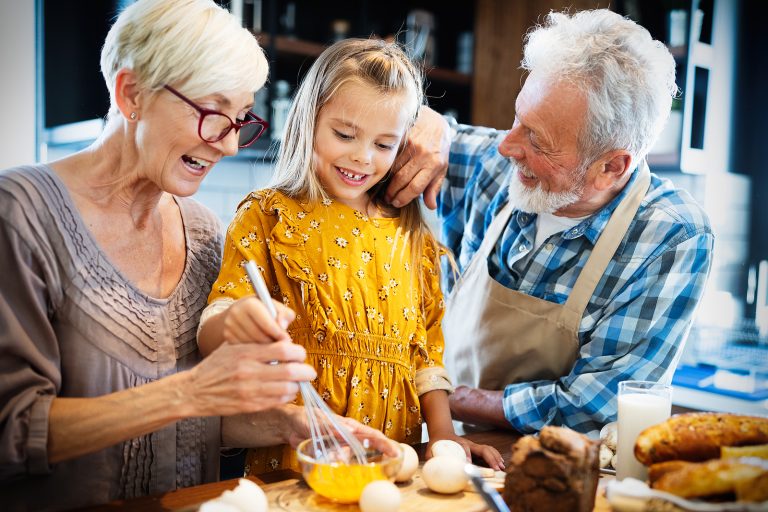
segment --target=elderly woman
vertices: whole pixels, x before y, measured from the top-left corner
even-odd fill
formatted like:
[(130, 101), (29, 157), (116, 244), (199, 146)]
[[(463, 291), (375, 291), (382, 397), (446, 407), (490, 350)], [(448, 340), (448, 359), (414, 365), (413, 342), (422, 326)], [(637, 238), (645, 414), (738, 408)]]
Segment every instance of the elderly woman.
[[(0, 491), (4, 510), (61, 509), (168, 491), (217, 479), (220, 447), (293, 442), (308, 435), (301, 408), (288, 404), (298, 391), (297, 382), (314, 378), (314, 370), (304, 363), (304, 349), (291, 342), (284, 328), (294, 315), (279, 303), (277, 322), (263, 312), (250, 327), (258, 344), (225, 345), (203, 361), (196, 346), (196, 327), (220, 263), (222, 236), (218, 220), (206, 209), (189, 198), (218, 161), (257, 139), (267, 124), (250, 112), (255, 91), (265, 83), (268, 63), (254, 38), (227, 12), (208, 0), (140, 0), (123, 11), (107, 36), (100, 61), (112, 102), (103, 135), (86, 150), (50, 164), (13, 168), (0, 173), (0, 447)], [(384, 436), (350, 421), (358, 436)]]

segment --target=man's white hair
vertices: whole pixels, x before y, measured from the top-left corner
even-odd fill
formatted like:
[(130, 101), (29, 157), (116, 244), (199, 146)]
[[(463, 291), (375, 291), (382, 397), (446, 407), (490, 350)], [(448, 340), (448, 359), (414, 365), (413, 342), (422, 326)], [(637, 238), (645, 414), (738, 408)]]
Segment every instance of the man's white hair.
[(572, 15), (550, 11), (544, 24), (531, 30), (526, 36), (522, 68), (554, 79), (568, 81), (584, 91), (587, 101), (587, 117), (579, 135), (579, 147), (583, 163), (589, 164), (606, 151), (624, 149), (630, 152), (636, 160), (644, 157), (655, 142), (669, 116), (672, 99), (677, 93), (674, 58), (662, 43), (653, 39), (645, 28), (609, 10), (589, 10)]

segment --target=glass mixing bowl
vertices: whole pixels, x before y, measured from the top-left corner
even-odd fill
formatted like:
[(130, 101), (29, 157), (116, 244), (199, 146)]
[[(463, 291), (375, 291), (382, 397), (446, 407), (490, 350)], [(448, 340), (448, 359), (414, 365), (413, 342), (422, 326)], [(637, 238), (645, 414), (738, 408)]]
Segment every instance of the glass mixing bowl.
[[(401, 466), (403, 459), (403, 452), (401, 448), (397, 457), (390, 457), (376, 450), (366, 448), (367, 463), (363, 464), (356, 463), (355, 458), (349, 455), (349, 448), (342, 443), (341, 451), (329, 446), (327, 438), (322, 438), (329, 458), (319, 459), (320, 454), (315, 455), (315, 449), (311, 439), (304, 440), (297, 446), (297, 454), (304, 478), (308, 485), (318, 494), (337, 503), (353, 503), (358, 502), (363, 489), (368, 483), (377, 480), (386, 480), (393, 481)], [(344, 461), (349, 459), (350, 463)]]

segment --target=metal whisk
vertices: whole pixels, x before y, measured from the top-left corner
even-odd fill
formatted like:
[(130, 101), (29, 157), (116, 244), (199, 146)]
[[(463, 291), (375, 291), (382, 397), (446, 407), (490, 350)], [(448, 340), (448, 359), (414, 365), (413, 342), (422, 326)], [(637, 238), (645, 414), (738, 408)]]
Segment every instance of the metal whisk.
[[(357, 438), (351, 434), (349, 430), (337, 420), (335, 415), (315, 389), (309, 382), (304, 381), (299, 383), (300, 390), (309, 426), (316, 461), (325, 463), (336, 462), (364, 464), (367, 462), (366, 450)], [(259, 298), (265, 305), (273, 318), (277, 318), (277, 313), (266, 285), (254, 261), (250, 260), (245, 265), (245, 269)]]

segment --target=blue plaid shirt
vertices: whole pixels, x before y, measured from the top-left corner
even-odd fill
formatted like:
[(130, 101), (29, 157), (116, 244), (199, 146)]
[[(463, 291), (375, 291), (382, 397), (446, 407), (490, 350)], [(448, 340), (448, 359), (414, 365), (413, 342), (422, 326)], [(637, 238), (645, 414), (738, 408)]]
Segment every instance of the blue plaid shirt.
[[(503, 402), (505, 416), (514, 428), (523, 433), (535, 432), (547, 425), (566, 425), (581, 432), (592, 433), (617, 417), (616, 395), (619, 381), (631, 379), (669, 382), (681, 352), (711, 265), (714, 237), (706, 214), (687, 192), (675, 188), (670, 181), (652, 175), (650, 188), (588, 304), (579, 327), (579, 356), (570, 373), (558, 379), (518, 383), (505, 386)], [(460, 271), (465, 270), (478, 248), (494, 216), (507, 202), (511, 163), (496, 151), (506, 132), (457, 124), (451, 120), (453, 131), (448, 176), (439, 195), (437, 213), (442, 222), (442, 241), (454, 252)], [(515, 210), (488, 260), (489, 272), (498, 283), (535, 297), (559, 304), (565, 303), (603, 228), (639, 173), (634, 173), (627, 187), (607, 205), (569, 230), (551, 236), (543, 246), (532, 252), (536, 228), (536, 215)], [(446, 293), (453, 283), (446, 282)]]

